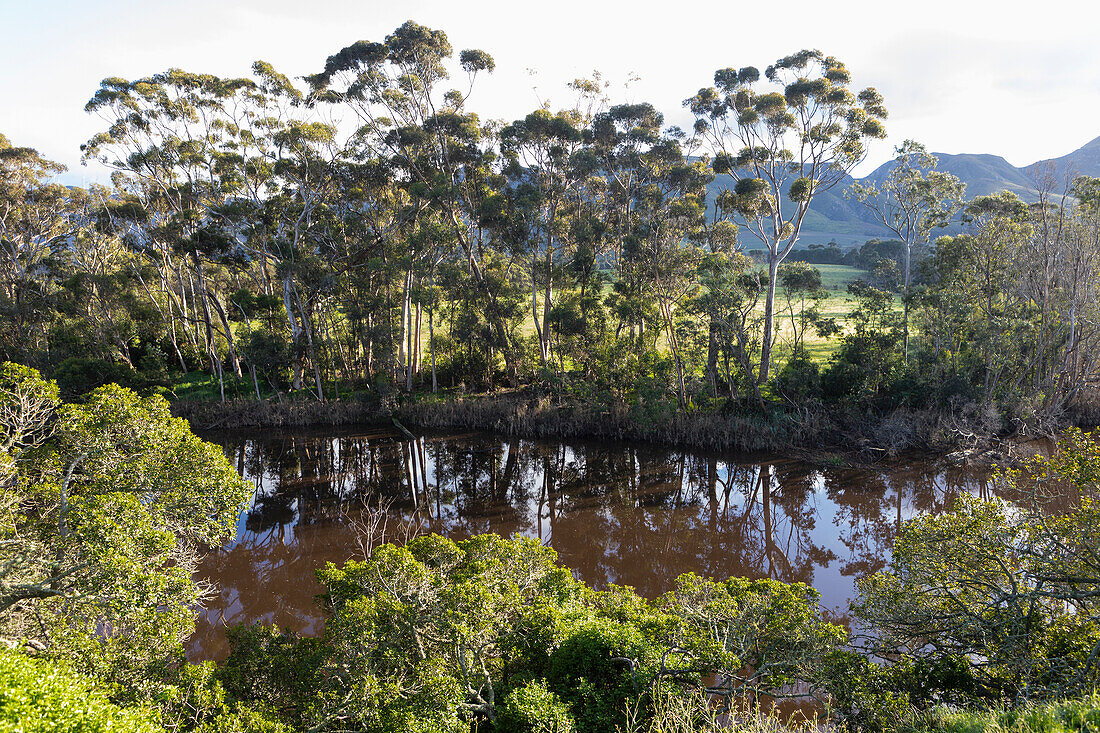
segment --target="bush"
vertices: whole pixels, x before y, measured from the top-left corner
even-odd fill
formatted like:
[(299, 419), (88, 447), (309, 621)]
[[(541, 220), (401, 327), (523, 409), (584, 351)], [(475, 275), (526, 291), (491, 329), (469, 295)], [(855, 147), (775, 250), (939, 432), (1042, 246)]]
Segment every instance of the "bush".
[(101, 386), (113, 383), (136, 390), (147, 386), (146, 381), (139, 373), (127, 365), (99, 359), (73, 357), (65, 360), (58, 365), (53, 376), (59, 387), (63, 398), (70, 400), (77, 398)]
[(601, 618), (586, 623), (569, 635), (550, 656), (547, 677), (549, 687), (568, 703), (579, 731), (595, 733), (613, 730), (625, 723), (628, 702), (639, 695), (641, 686), (652, 676), (651, 670), (644, 680), (638, 679), (643, 672), (635, 668), (636, 664), (652, 664), (657, 653), (636, 627)]
[(497, 733), (572, 733), (574, 729), (573, 721), (565, 704), (550, 690), (543, 681), (535, 681), (522, 687), (512, 690), (502, 703), (497, 717), (496, 726)]
[(328, 650), (322, 639), (302, 638), (262, 625), (246, 626), (241, 625), (228, 629), (231, 653), (217, 674), (227, 691), (235, 698), (251, 704), (278, 711), (280, 718), (303, 728), (321, 686), (320, 670)]
[(818, 364), (804, 354), (799, 353), (793, 356), (777, 375), (776, 390), (778, 394), (795, 404), (803, 403), (809, 398), (819, 396), (821, 389), (821, 377)]
[(164, 732), (153, 721), (153, 711), (142, 709), (124, 709), (110, 702), (105, 692), (97, 687), (94, 682), (56, 663), (32, 658), (11, 650), (0, 650), (0, 733), (98, 733), (145, 733)]
[(184, 664), (180, 670), (175, 690), (161, 701), (162, 718), (167, 726), (175, 730), (191, 731), (195, 733), (290, 733), (291, 729), (276, 720), (273, 714), (249, 707), (231, 698), (217, 678), (217, 669), (211, 661), (196, 665)]

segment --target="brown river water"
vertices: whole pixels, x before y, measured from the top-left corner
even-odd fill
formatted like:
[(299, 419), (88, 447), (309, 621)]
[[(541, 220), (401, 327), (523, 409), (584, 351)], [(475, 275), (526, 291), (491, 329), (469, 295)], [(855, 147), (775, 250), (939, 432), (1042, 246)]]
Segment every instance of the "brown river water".
[(833, 617), (843, 621), (856, 579), (885, 567), (898, 523), (916, 514), (948, 510), (961, 491), (987, 495), (992, 491), (991, 469), (958, 467), (924, 457), (901, 457), (866, 466), (817, 465), (785, 457), (698, 451), (615, 442), (526, 440), (485, 433), (423, 434), (413, 440), (397, 432), (373, 429), (319, 432), (208, 434), (256, 487), (251, 504), (240, 514), (235, 541), (206, 555), (197, 575), (215, 587), (187, 649), (191, 660), (222, 659), (227, 652), (225, 626), (259, 621), (307, 634), (321, 633), (324, 618), (313, 597), (321, 591), (313, 572), (326, 563), (362, 557), (360, 526), (363, 506), (387, 506), (391, 517), (414, 518), (422, 528), (458, 539), (485, 532), (538, 537), (556, 550), (562, 563), (595, 587), (624, 583), (652, 598), (671, 588), (677, 575), (691, 571), (710, 577), (748, 576), (811, 584), (821, 592), (823, 608)]

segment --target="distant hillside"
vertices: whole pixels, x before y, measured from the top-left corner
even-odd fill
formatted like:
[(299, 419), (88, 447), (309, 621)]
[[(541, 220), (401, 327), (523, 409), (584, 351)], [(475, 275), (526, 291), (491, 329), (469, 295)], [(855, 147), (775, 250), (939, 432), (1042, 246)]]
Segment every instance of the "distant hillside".
[[(951, 173), (967, 183), (967, 199), (1009, 190), (1028, 202), (1037, 198), (1035, 179), (1041, 170), (1052, 171), (1059, 187), (1066, 176), (1086, 175), (1100, 177), (1100, 136), (1075, 151), (1059, 158), (1041, 161), (1022, 167), (1013, 166), (1001, 156), (989, 154), (935, 154), (939, 160), (938, 169)], [(861, 244), (869, 238), (886, 238), (894, 236), (874, 220), (863, 206), (845, 198), (844, 191), (855, 179), (847, 178), (832, 189), (817, 196), (811, 206), (797, 246), (803, 247), (835, 241), (842, 246)], [(891, 160), (858, 181), (862, 183), (880, 183), (888, 175), (894, 164)], [(710, 185), (710, 199), (719, 191), (732, 186), (731, 177), (723, 175)], [(750, 234), (744, 233), (743, 243), (748, 249), (756, 248)]]
[[(1034, 183), (1031, 176), (1025, 173), (1024, 169), (1014, 167), (1002, 157), (989, 154), (953, 154), (935, 153), (939, 160), (938, 169), (955, 175), (967, 184), (967, 194), (968, 198), (1009, 190), (1026, 199), (1034, 198)], [(894, 166), (894, 161), (889, 161), (878, 168), (861, 181), (879, 183), (887, 177)]]
[[(1062, 157), (1040, 161), (1018, 168), (1013, 166), (1002, 157), (988, 154), (935, 154), (939, 159), (938, 169), (949, 172), (957, 176), (967, 184), (967, 197), (972, 198), (1005, 190), (1012, 191), (1025, 200), (1033, 201), (1036, 197), (1036, 179), (1040, 172), (1048, 170), (1053, 173), (1056, 188), (1060, 188), (1067, 176), (1086, 175), (1100, 177), (1100, 136), (1077, 150)], [(881, 182), (894, 166), (891, 160), (869, 174), (863, 181)]]
[(1022, 169), (1029, 177), (1033, 177), (1038, 171), (1048, 166), (1052, 167), (1056, 180), (1061, 180), (1067, 175), (1073, 176), (1084, 175), (1100, 177), (1100, 136), (1075, 151), (1059, 158), (1051, 159), (1037, 162)]
[[(868, 239), (876, 237), (886, 237), (891, 234), (880, 224), (876, 224), (863, 205), (845, 198), (844, 191), (855, 181), (851, 177), (846, 178), (831, 189), (816, 196), (806, 217), (798, 246), (803, 247), (817, 243), (823, 244), (834, 241), (843, 246), (861, 244)], [(708, 186), (708, 200), (712, 202), (720, 191), (734, 187), (732, 176), (724, 173)], [(741, 242), (749, 250), (760, 246), (749, 232), (741, 232)]]

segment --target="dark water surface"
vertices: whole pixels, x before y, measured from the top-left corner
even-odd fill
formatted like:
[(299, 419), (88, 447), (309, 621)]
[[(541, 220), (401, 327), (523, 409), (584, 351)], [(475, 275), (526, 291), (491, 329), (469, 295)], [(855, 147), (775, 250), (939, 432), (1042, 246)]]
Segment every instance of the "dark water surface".
[(188, 649), (192, 660), (222, 658), (227, 651), (225, 625), (258, 621), (309, 634), (320, 633), (324, 619), (313, 599), (321, 589), (312, 572), (324, 564), (362, 556), (354, 527), (364, 505), (388, 505), (391, 516), (413, 517), (425, 528), (457, 539), (484, 532), (533, 536), (554, 547), (563, 563), (592, 585), (625, 584), (652, 598), (669, 589), (678, 575), (690, 571), (717, 578), (739, 575), (809, 583), (822, 592), (822, 604), (837, 617), (843, 616), (856, 579), (884, 567), (898, 523), (918, 513), (947, 510), (960, 492), (990, 493), (989, 470), (955, 467), (927, 458), (905, 457), (860, 468), (811, 464), (778, 456), (749, 456), (600, 441), (559, 442), (507, 438), (485, 433), (406, 436), (378, 430), (210, 435), (257, 489), (250, 506), (240, 516), (235, 541), (207, 556), (197, 575), (216, 586)]

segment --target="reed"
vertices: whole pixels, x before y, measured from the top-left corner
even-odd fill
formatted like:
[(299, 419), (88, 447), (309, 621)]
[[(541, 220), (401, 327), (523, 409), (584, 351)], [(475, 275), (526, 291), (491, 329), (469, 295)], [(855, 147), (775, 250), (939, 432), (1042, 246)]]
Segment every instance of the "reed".
[(784, 451), (862, 453), (873, 459), (913, 448), (942, 453), (963, 449), (972, 453), (988, 446), (993, 431), (965, 415), (941, 412), (900, 409), (882, 413), (814, 406), (775, 408), (767, 412), (710, 410), (686, 411), (653, 409), (638, 405), (555, 402), (548, 398), (514, 393), (503, 395), (453, 398), (449, 400), (390, 405), (364, 400), (214, 401), (180, 401), (173, 404), (173, 413), (188, 420), (195, 430), (293, 429), (309, 427), (378, 424), (392, 425), (392, 419), (421, 430), (476, 430), (529, 438), (641, 441), (696, 449), (775, 453)]

